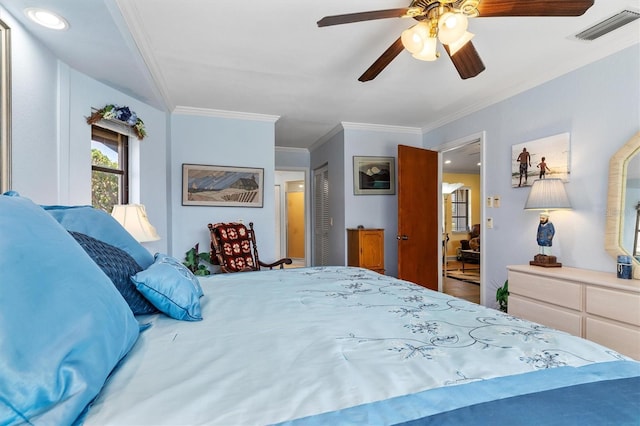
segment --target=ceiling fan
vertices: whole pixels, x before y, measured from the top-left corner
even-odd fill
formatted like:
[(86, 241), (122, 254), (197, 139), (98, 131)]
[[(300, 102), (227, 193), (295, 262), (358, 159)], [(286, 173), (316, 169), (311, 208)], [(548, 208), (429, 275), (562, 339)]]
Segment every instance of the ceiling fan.
[(467, 30), (468, 18), (482, 17), (537, 16), (580, 16), (594, 4), (594, 0), (413, 0), (409, 7), (327, 16), (318, 21), (317, 26), (322, 27), (357, 22), (389, 18), (412, 18), (419, 22), (405, 31), (357, 80), (363, 82), (370, 81), (377, 77), (403, 49), (407, 49), (417, 59), (429, 61), (437, 59), (439, 55), (436, 49), (438, 40), (442, 44), (462, 79), (472, 78), (484, 71), (485, 67), (479, 55), (470, 40), (474, 35)]

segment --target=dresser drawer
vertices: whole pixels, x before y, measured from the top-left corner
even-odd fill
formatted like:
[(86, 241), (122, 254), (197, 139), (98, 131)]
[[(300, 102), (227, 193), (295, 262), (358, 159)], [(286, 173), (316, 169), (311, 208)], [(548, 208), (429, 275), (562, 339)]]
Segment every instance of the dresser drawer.
[(613, 319), (633, 325), (640, 326), (640, 295), (624, 292), (595, 287), (588, 287), (586, 290), (586, 313)]
[[(509, 279), (509, 290), (510, 294), (519, 295), (572, 309), (578, 311), (582, 311), (582, 286), (577, 283), (562, 281), (545, 277), (513, 271), (509, 271), (508, 275)], [(509, 298), (509, 305), (511, 302), (511, 298)]]
[(640, 361), (640, 328), (611, 322), (604, 320), (593, 318), (586, 318), (586, 332), (585, 337), (590, 340), (608, 347), (614, 350)]
[(508, 313), (511, 315), (544, 325), (559, 330), (578, 336), (582, 336), (582, 328), (581, 313), (570, 311), (555, 306), (542, 304), (536, 301), (529, 300), (510, 293), (508, 300)]

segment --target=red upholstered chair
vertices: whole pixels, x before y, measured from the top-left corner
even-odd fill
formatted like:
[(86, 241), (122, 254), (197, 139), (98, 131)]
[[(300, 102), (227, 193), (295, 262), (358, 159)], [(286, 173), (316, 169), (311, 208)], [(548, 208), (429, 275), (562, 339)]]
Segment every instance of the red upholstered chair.
[(219, 264), (223, 272), (257, 271), (263, 267), (272, 269), (278, 265), (282, 270), (285, 264), (291, 264), (292, 260), (288, 258), (284, 258), (272, 263), (265, 263), (259, 260), (258, 250), (256, 244), (252, 221), (249, 225), (249, 230), (243, 223), (232, 223), (224, 223), (208, 224), (211, 237), (211, 249), (210, 256), (213, 264)]

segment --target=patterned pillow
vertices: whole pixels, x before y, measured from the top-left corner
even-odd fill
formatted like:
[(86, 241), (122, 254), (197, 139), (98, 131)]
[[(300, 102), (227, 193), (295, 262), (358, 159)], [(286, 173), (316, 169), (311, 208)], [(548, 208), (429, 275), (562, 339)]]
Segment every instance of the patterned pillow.
[(219, 223), (213, 226), (218, 230), (221, 243), (222, 255), (227, 269), (234, 271), (240, 271), (249, 268), (256, 268), (251, 251), (251, 246), (248, 231), (245, 225), (241, 223)]
[(154, 261), (152, 254), (143, 246), (114, 218), (109, 214), (102, 210), (88, 206), (64, 206), (54, 205), (52, 206), (42, 206), (45, 210), (57, 220), (63, 227), (69, 231), (79, 232), (119, 248), (125, 251), (132, 256), (137, 263), (143, 268), (149, 267)]
[(142, 314), (158, 313), (157, 308), (152, 304), (136, 289), (135, 285), (131, 282), (130, 277), (143, 270), (133, 258), (133, 257), (123, 250), (99, 240), (78, 232), (68, 231), (110, 279), (129, 305), (133, 313), (137, 315)]

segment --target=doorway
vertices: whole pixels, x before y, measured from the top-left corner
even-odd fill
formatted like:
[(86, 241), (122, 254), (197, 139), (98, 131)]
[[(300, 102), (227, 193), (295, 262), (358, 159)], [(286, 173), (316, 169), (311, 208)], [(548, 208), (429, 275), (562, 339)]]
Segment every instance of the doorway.
[(293, 266), (301, 267), (308, 265), (309, 252), (308, 247), (308, 232), (307, 179), (305, 170), (276, 170), (275, 175), (276, 235), (276, 253), (280, 258), (287, 257), (293, 259)]
[[(470, 286), (478, 286), (469, 290), (476, 294), (479, 293), (480, 303), (485, 304), (482, 289), (486, 269), (485, 265), (487, 260), (483, 253), (485, 228), (484, 223), (484, 175), (482, 166), (484, 154), (484, 132), (442, 144), (437, 149), (440, 153), (440, 182), (463, 184), (452, 195), (439, 197), (442, 204), (443, 219), (442, 217), (443, 229), (447, 230), (446, 244), (443, 242), (442, 278), (443, 282), (442, 290), (447, 293), (447, 288)], [(469, 242), (475, 243), (472, 254), (464, 251), (470, 251)]]

